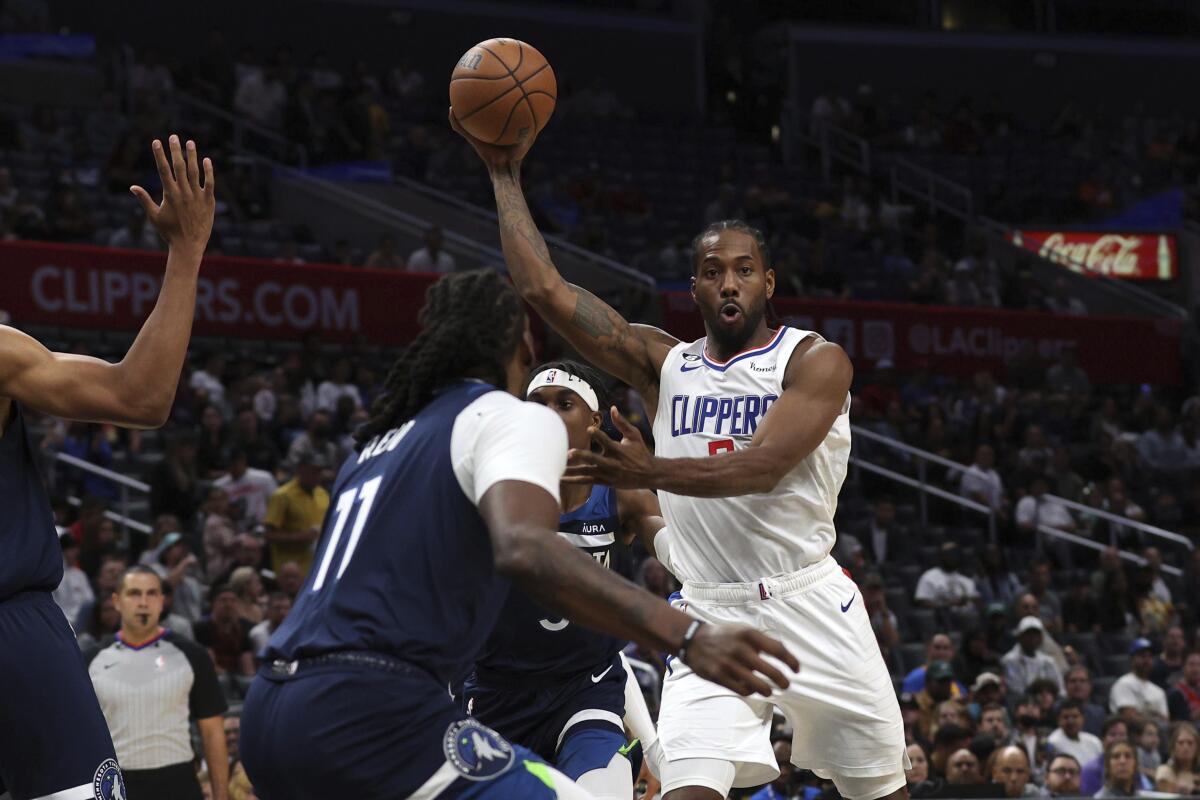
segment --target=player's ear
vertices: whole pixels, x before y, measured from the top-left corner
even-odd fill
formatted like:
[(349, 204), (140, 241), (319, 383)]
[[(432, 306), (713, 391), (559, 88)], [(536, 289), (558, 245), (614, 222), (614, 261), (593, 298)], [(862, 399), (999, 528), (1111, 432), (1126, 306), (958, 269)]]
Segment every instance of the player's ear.
[(766, 295), (767, 299), (772, 298), (775, 287), (775, 273), (773, 269), (768, 268), (765, 272)]
[(591, 413), (591, 424), (598, 428), (602, 427), (604, 419), (602, 412), (598, 411)]
[(690, 292), (695, 303), (696, 300), (696, 284), (697, 282), (694, 274), (690, 279)]

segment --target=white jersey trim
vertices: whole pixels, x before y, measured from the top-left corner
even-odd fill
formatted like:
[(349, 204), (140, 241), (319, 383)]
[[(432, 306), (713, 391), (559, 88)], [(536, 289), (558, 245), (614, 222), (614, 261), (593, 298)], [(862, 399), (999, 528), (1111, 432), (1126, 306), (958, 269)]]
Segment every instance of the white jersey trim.
[[(94, 784), (90, 782), (85, 784), (56, 792), (33, 799), (34, 800), (94, 800), (95, 794)], [(1, 797), (10, 797), (6, 794)]]

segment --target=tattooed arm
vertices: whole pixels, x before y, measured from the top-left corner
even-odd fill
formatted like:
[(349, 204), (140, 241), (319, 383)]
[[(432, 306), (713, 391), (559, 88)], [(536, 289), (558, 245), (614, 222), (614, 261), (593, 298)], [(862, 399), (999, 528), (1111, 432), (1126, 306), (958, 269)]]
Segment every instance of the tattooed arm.
[(507, 148), (482, 143), (466, 134), (451, 114), (450, 125), (472, 144), (488, 167), (496, 198), (504, 256), (511, 276), (520, 294), (552, 328), (569, 341), (584, 357), (600, 368), (635, 387), (645, 398), (648, 410), (656, 407), (659, 370), (667, 354), (678, 340), (651, 326), (631, 324), (607, 304), (583, 288), (567, 283), (557, 271), (544, 240), (533, 221), (520, 186), (520, 164), (532, 141)]

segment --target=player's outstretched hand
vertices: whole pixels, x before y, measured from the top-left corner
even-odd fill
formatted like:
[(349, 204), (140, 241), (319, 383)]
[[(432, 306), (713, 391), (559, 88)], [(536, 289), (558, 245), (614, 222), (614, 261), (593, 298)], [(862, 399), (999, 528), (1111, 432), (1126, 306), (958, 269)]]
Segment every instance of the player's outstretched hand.
[(622, 435), (622, 440), (618, 442), (597, 426), (589, 427), (592, 442), (600, 447), (600, 452), (574, 449), (569, 451), (567, 467), (564, 474), (564, 482), (582, 484), (600, 483), (617, 489), (634, 489), (655, 488), (652, 484), (655, 471), (653, 454), (649, 451), (639, 430), (622, 416), (614, 405), (609, 412), (613, 422)]
[(685, 663), (701, 677), (722, 685), (744, 696), (755, 694), (770, 696), (773, 684), (782, 690), (788, 686), (788, 679), (782, 671), (762, 657), (767, 654), (785, 664), (794, 672), (799, 671), (799, 664), (795, 657), (777, 640), (749, 627), (739, 625), (705, 624), (697, 630), (686, 654)]
[(211, 233), (215, 211), (215, 182), (212, 162), (208, 157), (202, 160), (204, 176), (202, 183), (200, 176), (201, 163), (194, 140), (187, 140), (185, 155), (178, 136), (173, 134), (169, 138), (170, 157), (169, 161), (161, 140), (155, 139), (152, 143), (152, 150), (163, 189), (162, 203), (156, 203), (142, 186), (131, 186), (130, 191), (140, 200), (149, 220), (172, 249), (180, 248), (203, 252)]
[(511, 164), (519, 164), (525, 157), (537, 136), (536, 126), (532, 134), (517, 144), (506, 146), (496, 145), (484, 142), (474, 137), (463, 128), (456, 118), (451, 107), (448, 115), (450, 127), (469, 143), (484, 162), (490, 169), (497, 168), (506, 168)]

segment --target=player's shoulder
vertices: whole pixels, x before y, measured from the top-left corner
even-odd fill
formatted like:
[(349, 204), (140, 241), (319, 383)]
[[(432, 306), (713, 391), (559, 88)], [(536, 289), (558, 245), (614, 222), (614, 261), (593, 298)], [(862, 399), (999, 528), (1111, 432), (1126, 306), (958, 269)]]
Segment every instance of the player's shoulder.
[(543, 405), (522, 400), (507, 392), (498, 390), (484, 394), (465, 407), (456, 420), (456, 428), (459, 422), (474, 422), (482, 427), (489, 427), (497, 425), (522, 425), (534, 428), (548, 428), (563, 427), (561, 421), (555, 413)]

